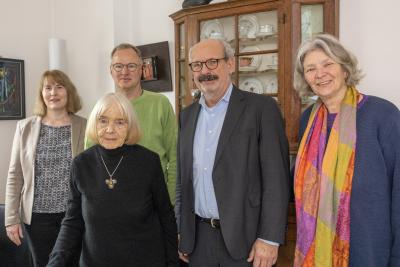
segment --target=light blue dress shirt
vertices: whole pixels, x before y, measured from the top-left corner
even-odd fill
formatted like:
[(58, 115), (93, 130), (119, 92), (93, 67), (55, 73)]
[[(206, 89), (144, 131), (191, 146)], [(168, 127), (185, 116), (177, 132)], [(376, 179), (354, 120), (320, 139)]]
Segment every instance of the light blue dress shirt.
[(199, 101), (201, 108), (198, 119), (195, 133), (193, 149), (193, 178), (195, 213), (201, 217), (206, 218), (212, 218), (219, 219), (219, 215), (212, 178), (212, 174), (217, 147), (222, 127), (228, 106), (232, 90), (232, 85), (231, 83), (225, 94), (216, 105), (211, 108), (207, 106), (203, 94)]
[[(194, 195), (195, 213), (199, 216), (205, 218), (210, 218), (219, 219), (219, 215), (213, 183), (212, 174), (216, 152), (221, 131), (227, 110), (233, 86), (234, 85), (230, 84), (225, 94), (216, 105), (211, 108), (207, 106), (203, 94), (199, 101), (201, 108), (198, 119), (195, 134), (193, 148), (193, 185)], [(269, 244), (278, 246), (278, 243), (258, 238), (261, 240)]]

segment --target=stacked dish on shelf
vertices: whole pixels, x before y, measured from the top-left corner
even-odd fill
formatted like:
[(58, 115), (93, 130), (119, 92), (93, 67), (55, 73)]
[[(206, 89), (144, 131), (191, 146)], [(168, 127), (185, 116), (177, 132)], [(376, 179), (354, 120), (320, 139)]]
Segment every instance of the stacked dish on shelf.
[(239, 38), (255, 38), (259, 30), (259, 26), (257, 17), (254, 15), (241, 15), (239, 19)]
[(240, 84), (239, 88), (243, 90), (255, 93), (262, 94), (277, 94), (278, 92), (278, 85), (277, 76), (275, 75), (263, 79), (254, 77), (245, 78), (244, 80), (240, 82)]
[(259, 94), (263, 94), (264, 92), (264, 90), (262, 82), (257, 78), (251, 77), (252, 78), (247, 78), (242, 82), (240, 84), (239, 88), (243, 90)]
[[(260, 55), (251, 55), (249, 56), (240, 56), (239, 59), (239, 71), (256, 71), (260, 65), (262, 60), (262, 56)], [(259, 47), (255, 46), (245, 46), (247, 47), (243, 48), (241, 52), (244, 53), (251, 52), (260, 51)]]
[(276, 33), (272, 24), (268, 24), (260, 25), (257, 17), (258, 16), (249, 14), (250, 15), (244, 15), (240, 16), (239, 21), (239, 38), (252, 38), (268, 36), (275, 35)]
[(215, 20), (210, 20), (206, 21), (202, 24), (201, 31), (200, 39), (202, 40), (205, 39), (219, 39), (223, 40), (225, 39), (224, 34), (224, 30), (222, 25), (218, 19), (213, 19)]

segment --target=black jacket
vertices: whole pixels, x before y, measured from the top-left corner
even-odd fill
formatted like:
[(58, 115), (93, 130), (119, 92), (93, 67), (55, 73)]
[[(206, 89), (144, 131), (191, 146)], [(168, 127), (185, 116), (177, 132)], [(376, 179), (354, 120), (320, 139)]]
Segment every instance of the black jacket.
[[(57, 241), (50, 258), (48, 266), (65, 266), (72, 251), (78, 247), (82, 241), (82, 248), (80, 266), (161, 266), (178, 266), (176, 223), (172, 206), (171, 206), (158, 155), (139, 145), (125, 145), (117, 149), (107, 150), (98, 145), (85, 151), (73, 160), (71, 175), (71, 193), (67, 211)], [(115, 168), (123, 154), (124, 157), (113, 178), (118, 180), (113, 189), (109, 189), (105, 181), (109, 177), (101, 159), (101, 155), (111, 173)]]
[[(275, 101), (269, 97), (243, 91), (233, 87), (218, 143), (212, 175), (213, 183), (219, 212), (222, 235), (227, 248), (232, 258), (239, 259), (247, 257), (255, 240), (260, 238), (279, 243), (284, 242), (287, 219), (287, 211), (289, 196), (289, 171), (288, 144), (280, 111)], [(193, 144), (197, 121), (201, 106), (196, 102), (181, 112), (179, 127), (178, 158), (178, 172), (176, 196), (176, 213), (180, 229), (180, 251), (190, 254), (194, 249), (195, 239), (195, 225), (193, 179)]]

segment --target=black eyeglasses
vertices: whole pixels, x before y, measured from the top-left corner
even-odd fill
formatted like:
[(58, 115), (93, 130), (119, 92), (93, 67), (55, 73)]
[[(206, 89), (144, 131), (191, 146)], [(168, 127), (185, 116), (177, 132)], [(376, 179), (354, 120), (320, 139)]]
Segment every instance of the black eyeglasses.
[(213, 70), (217, 68), (219, 60), (226, 59), (224, 56), (224, 58), (214, 59), (209, 59), (205, 61), (196, 61), (189, 64), (190, 67), (193, 72), (199, 72), (202, 70), (203, 66), (204, 63), (209, 70)]
[(140, 66), (139, 64), (133, 63), (125, 64), (119, 63), (115, 63), (117, 64), (113, 64), (112, 67), (115, 70), (113, 71), (119, 72), (123, 71), (124, 67), (128, 67), (127, 68), (129, 72), (133, 72), (137, 70)]

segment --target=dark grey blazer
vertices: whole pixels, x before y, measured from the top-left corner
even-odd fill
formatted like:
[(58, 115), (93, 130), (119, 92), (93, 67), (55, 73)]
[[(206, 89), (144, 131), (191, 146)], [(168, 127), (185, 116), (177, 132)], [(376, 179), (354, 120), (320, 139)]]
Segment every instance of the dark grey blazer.
[[(213, 180), (220, 219), (222, 235), (230, 255), (235, 259), (241, 259), (246, 258), (256, 238), (260, 238), (280, 243), (284, 242), (287, 219), (287, 210), (289, 195), (289, 169), (288, 144), (280, 111), (276, 103), (272, 98), (242, 91), (234, 87), (231, 96), (221, 132), (216, 154), (213, 171)], [(189, 254), (193, 251), (195, 242), (195, 223), (193, 185), (193, 144), (195, 131), (200, 108), (200, 103), (196, 102), (181, 112), (179, 126), (178, 159), (178, 167), (176, 213), (180, 235), (180, 251)]]

